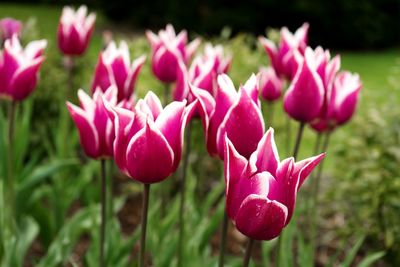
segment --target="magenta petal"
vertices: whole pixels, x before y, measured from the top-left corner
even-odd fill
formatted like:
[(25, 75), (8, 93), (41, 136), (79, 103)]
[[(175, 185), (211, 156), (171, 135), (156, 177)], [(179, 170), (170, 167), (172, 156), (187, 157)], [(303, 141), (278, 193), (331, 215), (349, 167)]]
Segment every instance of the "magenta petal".
[(83, 148), (88, 157), (97, 158), (99, 155), (99, 138), (94, 124), (90, 118), (88, 118), (86, 113), (80, 108), (68, 102), (67, 103), (67, 107), (73, 120), (74, 120), (75, 124), (78, 129), (80, 137), (80, 141)]
[(178, 64), (177, 72), (176, 77), (176, 83), (172, 93), (174, 101), (181, 101), (185, 99), (187, 99), (189, 91), (188, 85), (188, 81), (189, 81), (187, 68), (183, 61), (180, 60)]
[(324, 89), (321, 78), (311, 66), (307, 59), (303, 61), (303, 62), (294, 79), (286, 93), (284, 99), (284, 109), (293, 119), (303, 122), (309, 122), (316, 118), (320, 113), (323, 104), (324, 96)]
[(223, 152), (224, 138), (225, 132), (239, 153), (248, 159), (255, 149), (256, 150), (258, 142), (261, 140), (264, 132), (264, 121), (260, 110), (253, 100), (243, 88), (240, 92), (240, 97), (236, 104), (230, 108), (219, 128), (217, 134), (217, 144), (218, 152), (221, 158), (223, 157)]
[(310, 174), (315, 167), (319, 164), (321, 160), (325, 157), (325, 153), (321, 153), (323, 154), (309, 158), (303, 160), (295, 163), (294, 171), (293, 172), (293, 176), (299, 181), (297, 190), (299, 190), (301, 186), (305, 180)]
[(119, 108), (115, 108), (112, 113), (113, 115), (109, 114), (110, 118), (114, 117), (115, 138), (114, 145), (114, 158), (115, 162), (122, 172), (127, 173), (126, 158), (126, 153), (128, 144), (133, 136), (137, 131), (129, 131), (132, 124), (137, 121), (135, 114), (131, 111), (125, 109)]
[(41, 65), (44, 60), (44, 57), (39, 57), (32, 62), (32, 64), (26, 67), (19, 69), (15, 72), (10, 84), (9, 90), (14, 100), (20, 101), (24, 99), (31, 94), (34, 89), (35, 89), (38, 78), (38, 72)]
[(155, 123), (157, 127), (164, 136), (168, 142), (174, 153), (174, 158), (173, 171), (178, 167), (181, 157), (183, 141), (183, 131), (185, 126), (183, 120), (186, 102), (173, 102), (166, 106), (162, 113), (160, 114)]
[(194, 99), (197, 99), (199, 104), (197, 110), (202, 122), (206, 140), (208, 140), (208, 132), (210, 117), (215, 108), (215, 102), (214, 98), (210, 95), (210, 93), (194, 86), (190, 86), (190, 92)]
[(250, 164), (254, 166), (253, 168), (258, 172), (268, 171), (270, 173), (275, 177), (276, 175), (276, 171), (280, 162), (277, 148), (275, 143), (274, 136), (274, 131), (271, 127), (262, 138), (258, 144), (256, 151), (251, 155), (250, 160)]
[(162, 105), (157, 95), (156, 95), (151, 91), (149, 91), (146, 95), (144, 99), (145, 104), (146, 103), (150, 110), (155, 121), (157, 118), (163, 110)]
[(152, 62), (152, 68), (154, 73), (158, 79), (166, 83), (174, 82), (176, 79), (176, 74), (178, 66), (178, 62), (181, 58), (176, 50), (168, 50), (164, 47), (162, 47), (154, 54)]
[(247, 165), (247, 160), (242, 156), (238, 153), (232, 144), (226, 136), (225, 139), (225, 143), (224, 150), (225, 156), (224, 165), (224, 169), (226, 188), (226, 209), (229, 217), (233, 219), (237, 211), (234, 207), (234, 198), (237, 197), (237, 186)]
[(236, 226), (239, 231), (250, 238), (256, 240), (270, 240), (278, 236), (284, 228), (287, 216), (287, 208), (279, 202), (269, 200), (264, 196), (254, 195), (250, 195), (242, 203), (235, 219)]
[(114, 78), (117, 88), (118, 88), (119, 94), (118, 98), (122, 100), (124, 98), (125, 94), (125, 84), (128, 76), (129, 70), (127, 64), (126, 66), (123, 58), (122, 55), (118, 55), (113, 61), (110, 65)]
[(107, 67), (104, 62), (103, 56), (102, 53), (99, 57), (95, 70), (94, 76), (91, 89), (93, 95), (97, 87), (102, 88), (100, 89), (104, 92), (113, 82), (114, 84), (114, 79), (111, 72)]
[(126, 83), (125, 81), (124, 93), (119, 100), (120, 102), (124, 99), (128, 99), (132, 96), (136, 81), (139, 74), (146, 59), (146, 56), (142, 56), (133, 61), (130, 71), (127, 78)]
[(172, 169), (174, 158), (174, 154), (166, 139), (164, 137), (160, 131), (159, 132), (152, 121), (148, 120), (144, 129), (140, 130), (131, 140), (128, 146), (126, 157), (128, 171), (131, 177), (143, 183), (149, 184), (150, 183), (160, 182), (166, 178), (172, 173)]

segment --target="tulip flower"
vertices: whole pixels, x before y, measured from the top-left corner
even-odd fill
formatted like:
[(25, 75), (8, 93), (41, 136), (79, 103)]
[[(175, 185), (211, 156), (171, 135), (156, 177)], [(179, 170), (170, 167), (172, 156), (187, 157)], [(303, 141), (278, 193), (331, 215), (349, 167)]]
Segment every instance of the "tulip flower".
[(230, 67), (232, 61), (232, 57), (224, 57), (222, 46), (218, 45), (214, 47), (210, 44), (206, 44), (203, 54), (195, 58), (192, 63), (189, 70), (183, 62), (179, 61), (177, 72), (177, 78), (175, 87), (173, 93), (173, 99), (178, 101), (190, 98), (189, 94), (190, 92), (189, 87), (189, 83), (196, 87), (208, 91), (215, 98), (217, 87), (217, 76), (220, 74), (227, 73)]
[[(136, 104), (134, 111), (128, 110), (121, 108), (115, 108), (108, 114), (114, 121), (116, 136), (114, 147), (114, 159), (119, 168), (128, 176), (143, 183), (148, 184), (159, 182), (163, 180), (176, 170), (181, 159), (184, 129), (188, 120), (192, 114), (198, 102), (195, 102), (186, 107), (186, 101), (179, 102), (177, 101), (172, 102), (163, 109), (159, 99), (154, 93), (149, 92), (144, 99), (139, 100)], [(156, 165), (152, 164), (157, 161)]]
[(306, 49), (308, 41), (308, 34), (309, 24), (305, 23), (293, 34), (285, 27), (282, 28), (280, 34), (281, 35), (280, 42), (278, 47), (270, 40), (264, 37), (259, 37), (259, 41), (264, 48), (269, 57), (271, 65), (275, 70), (278, 76), (283, 76), (291, 80), (294, 76), (300, 60)]
[(321, 77), (318, 75), (316, 67), (317, 67), (315, 59), (310, 48), (307, 48), (304, 59), (295, 77), (287, 91), (284, 97), (284, 108), (288, 115), (294, 119), (303, 123), (310, 122), (318, 117), (322, 107), (324, 99), (324, 86)]
[(58, 46), (61, 51), (64, 55), (71, 56), (79, 56), (83, 54), (86, 50), (88, 46), (94, 27), (96, 16), (94, 13), (87, 15), (87, 7), (83, 5), (75, 12), (72, 8), (67, 6), (63, 8), (63, 9), (58, 28)]
[(79, 132), (80, 140), (83, 149), (86, 155), (94, 159), (108, 158), (113, 156), (113, 144), (115, 137), (114, 129), (112, 121), (108, 116), (108, 113), (103, 104), (103, 99), (105, 99), (110, 106), (115, 106), (117, 103), (117, 88), (114, 86), (110, 86), (104, 93), (99, 87), (95, 91), (92, 98), (85, 93), (81, 88), (78, 92), (78, 96), (80, 101), (80, 107), (77, 106), (67, 101), (67, 106), (71, 116)]
[(230, 139), (241, 154), (248, 158), (255, 149), (264, 132), (264, 122), (262, 116), (258, 99), (258, 88), (256, 76), (253, 74), (244, 86), (240, 86), (239, 92), (237, 92), (230, 78), (224, 74), (218, 75), (218, 89), (215, 101), (215, 106), (214, 110), (208, 109), (213, 106), (213, 103), (208, 101), (211, 97), (205, 97), (208, 93), (200, 95), (198, 91), (206, 91), (204, 90), (194, 90), (196, 96), (200, 103), (198, 106), (205, 126), (207, 147), (209, 154), (213, 156), (218, 155), (222, 160), (224, 155), (224, 135), (227, 134)]
[(7, 40), (5, 39), (10, 39), (15, 33), (18, 37), (21, 34), (22, 24), (21, 22), (12, 18), (4, 18), (0, 20), (0, 39), (3, 41)]
[(165, 30), (160, 30), (157, 35), (150, 31), (146, 31), (146, 35), (151, 45), (152, 51), (151, 65), (154, 75), (161, 81), (165, 83), (170, 83), (176, 80), (179, 59), (182, 60), (187, 64), (200, 43), (200, 39), (196, 39), (187, 45), (187, 31), (181, 31), (177, 36), (172, 25), (168, 24)]
[(292, 217), (296, 203), (297, 193), (305, 180), (318, 163), (324, 158), (325, 154), (321, 154), (298, 162), (291, 158), (280, 161), (277, 148), (274, 139), (274, 132), (271, 127), (262, 138), (258, 144), (257, 148), (251, 155), (249, 160), (238, 152), (233, 143), (225, 136), (225, 155), (224, 165), (226, 184), (226, 210), (229, 218), (233, 220), (238, 230), (243, 234), (254, 240), (270, 240), (278, 236), (282, 231), (284, 227), (288, 225)]
[(94, 77), (92, 84), (92, 93), (99, 87), (104, 92), (111, 85), (116, 85), (118, 92), (118, 103), (124, 99), (130, 99), (133, 93), (135, 83), (138, 75), (145, 61), (145, 55), (138, 58), (131, 63), (130, 60), (128, 45), (122, 41), (117, 49), (115, 42), (111, 42), (103, 52), (101, 52), (96, 66)]
[(352, 74), (349, 72), (340, 72), (335, 78), (332, 88), (328, 93), (327, 99), (327, 103), (324, 114), (310, 125), (318, 132), (322, 132), (331, 131), (337, 127), (346, 123), (353, 115), (356, 109), (359, 93), (362, 87), (360, 79), (357, 74)]
[(47, 44), (46, 40), (33, 41), (28, 44), (25, 49), (21, 45), (16, 34), (11, 39), (7, 39), (4, 44), (4, 49), (0, 54), (0, 96), (15, 101), (22, 101), (32, 93), (36, 86), (38, 79), (38, 73), (41, 65), (45, 58), (41, 55)]
[(261, 95), (264, 100), (271, 102), (275, 101), (280, 98), (282, 94), (283, 82), (284, 84), (283, 80), (278, 77), (272, 67), (267, 67), (269, 68), (261, 68), (258, 77), (259, 87), (261, 91)]

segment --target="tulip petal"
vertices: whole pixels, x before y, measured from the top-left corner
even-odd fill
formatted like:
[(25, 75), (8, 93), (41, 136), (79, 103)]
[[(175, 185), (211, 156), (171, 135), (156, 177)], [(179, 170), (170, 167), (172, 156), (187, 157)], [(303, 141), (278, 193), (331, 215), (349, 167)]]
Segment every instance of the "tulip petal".
[(258, 142), (261, 140), (264, 132), (264, 121), (259, 107), (254, 102), (252, 99), (243, 88), (240, 91), (240, 95), (238, 101), (229, 110), (219, 128), (217, 134), (217, 144), (218, 152), (221, 158), (223, 157), (224, 134), (225, 136), (225, 132), (240, 154), (247, 158), (256, 150)]
[(88, 118), (86, 113), (80, 108), (74, 105), (67, 101), (67, 107), (74, 122), (79, 132), (81, 144), (85, 152), (89, 157), (96, 158), (99, 156), (99, 138), (94, 124), (91, 118)]
[(233, 219), (237, 211), (234, 208), (233, 199), (236, 195), (237, 190), (237, 186), (247, 165), (247, 160), (237, 152), (230, 140), (225, 136), (224, 157), (225, 158), (224, 163), (224, 169), (226, 188), (226, 209), (229, 217)]
[(250, 238), (256, 240), (270, 240), (278, 236), (284, 228), (287, 216), (287, 208), (279, 202), (270, 200), (264, 196), (254, 195), (254, 194), (247, 197), (242, 203), (235, 219), (236, 226), (239, 231)]
[(276, 175), (276, 171), (280, 162), (277, 148), (275, 143), (274, 136), (274, 129), (270, 128), (264, 135), (258, 144), (256, 151), (252, 154), (249, 161), (252, 166), (253, 170), (260, 172), (267, 171), (275, 177)]
[(297, 190), (299, 190), (301, 186), (305, 180), (310, 174), (314, 168), (318, 165), (325, 156), (327, 154), (324, 153), (320, 154), (320, 155), (305, 159), (301, 161), (295, 163), (294, 168), (293, 175), (299, 181)]
[(126, 157), (128, 171), (131, 177), (143, 183), (149, 184), (150, 183), (160, 182), (166, 178), (171, 174), (174, 160), (174, 154), (172, 149), (163, 135), (157, 128), (152, 121), (147, 120), (145, 128), (139, 131), (131, 140), (128, 146)]
[(158, 96), (151, 91), (149, 91), (146, 95), (144, 99), (144, 101), (150, 109), (154, 119), (155, 121), (163, 110), (162, 105)]

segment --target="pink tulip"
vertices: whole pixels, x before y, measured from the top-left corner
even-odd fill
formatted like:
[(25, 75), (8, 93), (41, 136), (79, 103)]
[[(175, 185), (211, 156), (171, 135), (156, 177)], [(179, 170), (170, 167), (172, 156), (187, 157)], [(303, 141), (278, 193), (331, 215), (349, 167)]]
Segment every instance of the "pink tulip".
[(38, 80), (38, 73), (41, 65), (45, 58), (42, 54), (48, 42), (44, 40), (30, 42), (24, 50), (21, 46), (16, 34), (10, 39), (5, 40), (4, 49), (0, 54), (0, 96), (16, 101), (21, 101), (30, 95), (35, 88)]
[(219, 45), (214, 47), (210, 44), (205, 44), (204, 54), (203, 54), (195, 58), (192, 63), (189, 70), (187, 68), (185, 64), (181, 61), (179, 63), (177, 73), (177, 78), (175, 87), (173, 91), (173, 98), (178, 101), (191, 98), (189, 95), (190, 92), (189, 87), (189, 83), (196, 87), (208, 91), (215, 98), (217, 87), (217, 76), (220, 74), (227, 73), (230, 67), (232, 59), (230, 56), (224, 57), (223, 47)]
[(318, 119), (311, 124), (311, 125), (316, 131), (321, 132), (331, 131), (337, 127), (345, 123), (350, 120), (356, 109), (360, 90), (361, 90), (362, 86), (359, 76), (356, 74), (352, 74), (349, 72), (340, 72), (335, 79), (332, 88), (328, 93), (325, 111)]
[(96, 16), (93, 12), (87, 16), (87, 6), (81, 6), (76, 12), (70, 7), (66, 6), (63, 9), (58, 28), (58, 46), (61, 51), (64, 55), (73, 56), (78, 56), (83, 54), (86, 50), (88, 46), (94, 27)]
[(305, 23), (293, 34), (285, 27), (282, 28), (280, 34), (281, 35), (280, 42), (278, 47), (271, 41), (264, 37), (259, 37), (259, 40), (269, 57), (271, 65), (275, 70), (278, 76), (284, 76), (291, 80), (294, 76), (297, 71), (296, 68), (299, 64), (299, 61), (304, 53), (307, 46), (308, 40), (308, 34), (309, 24)]
[(15, 34), (19, 37), (21, 33), (22, 25), (23, 24), (19, 21), (12, 18), (4, 18), (0, 20), (0, 38), (3, 42), (4, 41), (7, 39), (9, 39)]
[(134, 111), (127, 110), (122, 108), (115, 108), (108, 114), (114, 121), (116, 137), (114, 145), (114, 158), (117, 165), (125, 174), (134, 179), (146, 184), (159, 182), (165, 179), (177, 169), (181, 158), (183, 142), (184, 129), (188, 120), (197, 104), (197, 101), (186, 107), (186, 101), (179, 102), (177, 101), (171, 103), (163, 109), (157, 96), (153, 93), (149, 92), (144, 99), (139, 100), (136, 105)]
[(167, 83), (175, 82), (176, 78), (179, 60), (183, 60), (187, 64), (200, 43), (200, 39), (196, 39), (187, 45), (187, 31), (181, 31), (177, 36), (172, 25), (168, 24), (165, 30), (160, 30), (157, 35), (150, 31), (146, 31), (146, 35), (151, 45), (152, 51), (152, 55), (151, 64), (154, 75), (161, 81)]
[(118, 49), (114, 42), (111, 42), (104, 51), (100, 53), (96, 67), (94, 77), (92, 84), (92, 91), (93, 93), (99, 86), (103, 92), (112, 84), (116, 85), (118, 90), (118, 102), (123, 101), (121, 100), (131, 98), (136, 80), (145, 60), (145, 55), (138, 58), (131, 63), (130, 59), (128, 46), (125, 42), (121, 42)]
[(224, 163), (226, 186), (226, 210), (228, 215), (234, 222), (238, 230), (243, 234), (252, 239), (259, 240), (270, 240), (278, 236), (290, 221), (294, 211), (298, 191), (305, 180), (320, 161), (324, 158), (325, 154), (322, 154), (297, 162), (290, 158), (280, 161), (274, 138), (274, 132), (271, 127), (262, 138), (258, 144), (257, 148), (251, 155), (249, 160), (245, 157), (238, 153), (233, 143), (226, 136), (225, 141), (225, 158)]
[[(244, 86), (240, 86), (239, 92), (237, 92), (230, 78), (224, 74), (218, 75), (218, 89), (215, 101), (215, 108), (211, 111), (204, 108), (213, 106), (205, 101), (211, 97), (201, 97), (198, 93), (196, 94), (200, 104), (198, 106), (201, 110), (200, 115), (203, 116), (203, 125), (208, 126), (205, 128), (207, 143), (207, 147), (209, 154), (213, 156), (218, 155), (222, 160), (224, 155), (224, 137), (226, 133), (230, 139), (241, 154), (248, 158), (255, 149), (264, 132), (264, 123), (259, 104), (258, 97), (258, 89), (256, 76), (253, 74)], [(202, 95), (210, 95), (204, 90), (199, 90), (207, 93)]]
[(294, 119), (303, 123), (312, 121), (317, 118), (321, 111), (324, 100), (324, 87), (323, 82), (317, 71), (317, 63), (313, 55), (311, 48), (306, 48), (305, 57), (302, 63), (284, 97), (284, 108), (288, 115)]
[(113, 157), (113, 143), (115, 138), (115, 134), (113, 124), (108, 115), (103, 103), (103, 97), (110, 105), (115, 106), (117, 103), (117, 87), (112, 86), (103, 93), (99, 87), (94, 93), (92, 98), (85, 93), (81, 88), (78, 92), (78, 96), (80, 101), (80, 107), (77, 106), (67, 101), (67, 107), (74, 122), (79, 132), (81, 145), (87, 156), (95, 159)]
[(261, 68), (259, 73), (258, 78), (259, 87), (261, 91), (261, 96), (262, 96), (264, 100), (271, 102), (275, 101), (280, 98), (282, 94), (282, 90), (284, 81), (277, 76), (273, 68), (271, 67), (267, 67), (269, 68)]

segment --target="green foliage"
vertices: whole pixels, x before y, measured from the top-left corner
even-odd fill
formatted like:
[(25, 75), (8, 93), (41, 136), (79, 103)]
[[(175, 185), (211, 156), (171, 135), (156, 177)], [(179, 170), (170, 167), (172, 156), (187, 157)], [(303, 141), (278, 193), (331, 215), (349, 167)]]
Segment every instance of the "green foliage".
[(336, 156), (341, 159), (339, 167), (335, 169), (335, 186), (329, 195), (334, 198), (339, 212), (345, 217), (347, 223), (343, 230), (345, 234), (350, 234), (357, 226), (364, 225), (358, 229), (363, 231), (367, 238), (366, 243), (373, 248), (390, 250), (386, 256), (389, 261), (400, 263), (400, 258), (398, 257), (400, 234), (399, 220), (400, 208), (399, 196), (400, 186), (400, 172), (398, 167), (400, 163), (400, 110), (396, 104), (389, 104), (380, 110), (372, 109), (365, 118), (360, 118), (354, 122), (353, 136), (348, 136), (342, 143), (337, 145)]

